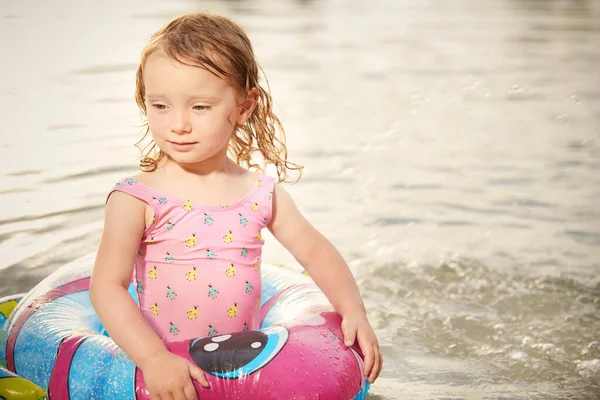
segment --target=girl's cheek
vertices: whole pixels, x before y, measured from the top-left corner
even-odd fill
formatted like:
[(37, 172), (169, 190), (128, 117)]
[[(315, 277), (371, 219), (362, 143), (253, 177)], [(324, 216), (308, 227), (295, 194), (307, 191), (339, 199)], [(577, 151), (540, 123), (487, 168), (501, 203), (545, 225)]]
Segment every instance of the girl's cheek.
[(163, 125), (164, 127), (165, 121), (159, 117), (155, 116), (150, 116), (149, 114), (148, 119), (148, 123), (152, 130), (153, 129), (159, 131)]

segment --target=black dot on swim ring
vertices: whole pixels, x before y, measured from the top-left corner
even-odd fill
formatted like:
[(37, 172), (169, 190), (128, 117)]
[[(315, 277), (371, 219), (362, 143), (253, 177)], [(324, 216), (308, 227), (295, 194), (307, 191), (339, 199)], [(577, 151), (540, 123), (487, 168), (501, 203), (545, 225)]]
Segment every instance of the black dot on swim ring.
[(289, 336), (289, 331), (284, 327), (278, 326), (256, 331), (235, 332), (218, 336), (199, 338), (190, 342), (189, 354), (196, 365), (206, 372), (225, 379), (237, 379), (259, 370), (275, 357), (284, 346)]

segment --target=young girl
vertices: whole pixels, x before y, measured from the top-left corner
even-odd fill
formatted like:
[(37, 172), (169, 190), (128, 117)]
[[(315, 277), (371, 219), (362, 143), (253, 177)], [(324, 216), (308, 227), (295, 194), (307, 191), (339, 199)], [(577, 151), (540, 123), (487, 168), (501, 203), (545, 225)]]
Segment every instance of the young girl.
[[(262, 228), (266, 228), (305, 268), (342, 318), (346, 345), (350, 346), (357, 340), (365, 356), (365, 370), (370, 382), (374, 382), (381, 370), (382, 358), (375, 333), (369, 323), (359, 291), (348, 266), (333, 245), (303, 217), (286, 191), (280, 185), (289, 170), (301, 171), (301, 167), (289, 162), (279, 120), (272, 111), (270, 94), (259, 84), (257, 64), (250, 41), (238, 25), (226, 18), (205, 13), (192, 13), (177, 18), (155, 33), (143, 52), (137, 74), (136, 101), (147, 120), (151, 143), (143, 148), (139, 174), (121, 180), (109, 194), (106, 206), (104, 228), (92, 276), (90, 295), (94, 307), (109, 334), (143, 372), (152, 399), (197, 399), (192, 379), (207, 387), (206, 377), (198, 367), (167, 351), (164, 343), (236, 331), (259, 329), (260, 312)], [(252, 158), (257, 154), (277, 169), (277, 181), (261, 171)], [(137, 285), (139, 306), (126, 291), (133, 276)], [(276, 127), (280, 131), (282, 139), (276, 137)]]

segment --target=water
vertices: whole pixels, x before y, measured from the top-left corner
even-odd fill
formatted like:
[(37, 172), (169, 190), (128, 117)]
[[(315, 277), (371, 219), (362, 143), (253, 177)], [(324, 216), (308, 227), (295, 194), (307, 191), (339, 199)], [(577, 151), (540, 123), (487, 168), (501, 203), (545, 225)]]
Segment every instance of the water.
[[(383, 348), (386, 366), (369, 399), (594, 399), (600, 397), (600, 63), (600, 1), (412, 1), (400, 0), (356, 1), (127, 1), (33, 3), (0, 0), (0, 34), (3, 50), (0, 86), (3, 126), (0, 132), (0, 159), (4, 160), (0, 180), (0, 296), (28, 290), (63, 263), (95, 250), (100, 233), (104, 197), (117, 179), (135, 170), (135, 142), (141, 132), (139, 113), (133, 101), (134, 73), (140, 50), (151, 33), (175, 14), (200, 8), (229, 14), (246, 28), (269, 80), (277, 109), (287, 129), (291, 160), (307, 166), (301, 183), (287, 187), (306, 216), (343, 252), (356, 275)], [(294, 264), (294, 260), (267, 234), (266, 260)]]

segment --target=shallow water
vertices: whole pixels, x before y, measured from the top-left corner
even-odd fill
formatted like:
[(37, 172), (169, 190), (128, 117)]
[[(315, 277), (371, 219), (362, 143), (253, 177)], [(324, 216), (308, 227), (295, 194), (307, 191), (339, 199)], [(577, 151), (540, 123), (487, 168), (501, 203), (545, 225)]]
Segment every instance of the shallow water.
[[(303, 180), (288, 188), (303, 211), (343, 252), (356, 275), (383, 348), (386, 366), (369, 399), (594, 399), (600, 397), (600, 182), (600, 1), (440, 1), (410, 2), (405, 0), (351, 1), (146, 1), (82, 3), (62, 0), (32, 8), (32, 3), (0, 0), (0, 35), (3, 46), (0, 86), (2, 106), (0, 201), (0, 296), (26, 291), (65, 262), (95, 250), (100, 232), (104, 197), (118, 178), (134, 171), (140, 117), (132, 98), (138, 53), (151, 33), (174, 15), (200, 7), (232, 16), (246, 28), (269, 80), (278, 111), (286, 125), (291, 159), (306, 166)], [(266, 260), (293, 264), (294, 260), (267, 235)]]

